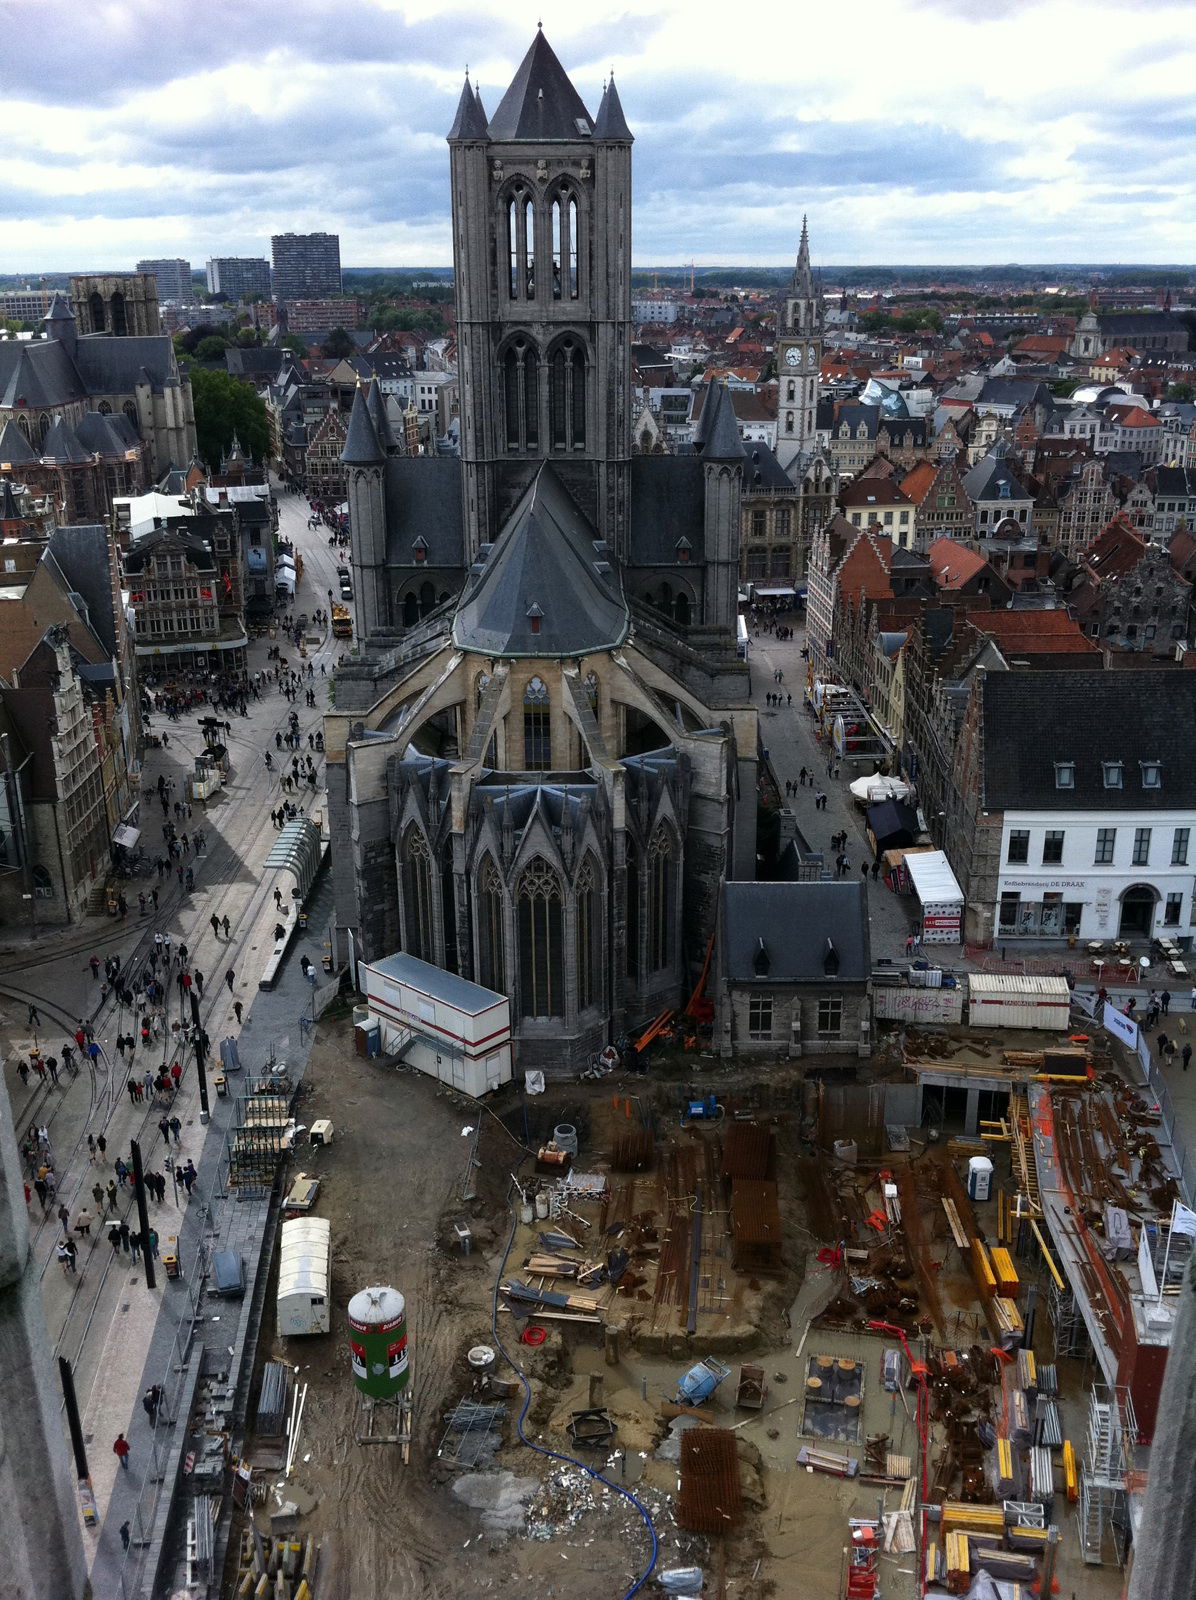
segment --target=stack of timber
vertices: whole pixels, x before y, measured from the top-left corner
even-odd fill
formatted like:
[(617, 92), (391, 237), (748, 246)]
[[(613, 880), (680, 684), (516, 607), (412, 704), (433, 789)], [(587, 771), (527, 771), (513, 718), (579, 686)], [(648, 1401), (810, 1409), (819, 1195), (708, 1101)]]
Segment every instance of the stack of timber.
[(320, 1548), (314, 1537), (273, 1537), (262, 1535), (255, 1526), (241, 1535), (237, 1576), (230, 1594), (240, 1600), (305, 1600), (319, 1600), (314, 1584)]
[(600, 1325), (603, 1320), (598, 1299), (592, 1296), (533, 1287), (513, 1279), (500, 1287), (507, 1309), (518, 1316), (569, 1322), (577, 1322)]

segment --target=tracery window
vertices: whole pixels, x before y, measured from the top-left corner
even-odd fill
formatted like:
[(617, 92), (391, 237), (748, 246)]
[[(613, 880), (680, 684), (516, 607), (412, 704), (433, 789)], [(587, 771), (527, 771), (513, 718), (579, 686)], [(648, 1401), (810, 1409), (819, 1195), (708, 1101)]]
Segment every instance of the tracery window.
[(554, 299), (577, 299), (579, 295), (578, 260), (578, 207), (575, 196), (563, 189), (551, 202), (552, 254), (552, 290)]
[(526, 1017), (548, 1017), (564, 1014), (563, 957), (563, 897), (559, 878), (543, 859), (535, 858), (520, 877), (518, 893), (518, 911), (521, 1014)]
[(539, 359), (535, 347), (520, 335), (508, 349), (503, 356), (503, 382), (506, 447), (513, 451), (536, 450), (539, 445)]
[(580, 343), (570, 335), (565, 337), (554, 349), (550, 363), (550, 439), (553, 450), (565, 450), (586, 447), (586, 363), (585, 352)]
[(478, 962), (479, 983), (499, 993), (506, 993), (506, 974), (504, 928), (503, 924), (504, 896), (502, 880), (492, 858), (487, 856), (479, 878), (478, 905)]
[(507, 219), (509, 254), (509, 298), (514, 299), (533, 299), (535, 294), (535, 248), (534, 205), (530, 193), (520, 185), (512, 191), (507, 208)]
[(434, 925), (433, 920), (431, 858), (427, 842), (418, 828), (412, 825), (404, 835), (401, 864), (402, 906), (404, 947), (409, 954), (421, 960), (434, 961)]
[(662, 824), (654, 834), (649, 846), (647, 883), (648, 897), (648, 968), (650, 972), (660, 972), (669, 966), (672, 954), (673, 870), (674, 842), (672, 832)]
[(551, 765), (551, 716), (547, 684), (537, 676), (530, 679), (524, 692), (524, 771), (548, 770)]
[(584, 1010), (597, 1003), (601, 997), (600, 955), (602, 943), (599, 915), (601, 900), (598, 890), (598, 881), (592, 857), (588, 855), (575, 884), (575, 947), (578, 1009)]

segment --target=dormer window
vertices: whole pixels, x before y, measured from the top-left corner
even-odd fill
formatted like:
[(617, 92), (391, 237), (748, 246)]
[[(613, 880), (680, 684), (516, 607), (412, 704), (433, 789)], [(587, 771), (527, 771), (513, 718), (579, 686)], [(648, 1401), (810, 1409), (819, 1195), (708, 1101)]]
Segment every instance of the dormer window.
[(759, 937), (757, 948), (753, 955), (753, 970), (756, 977), (765, 977), (770, 973), (771, 959), (763, 939)]
[(682, 536), (677, 542), (675, 547), (676, 551), (677, 559), (680, 564), (689, 564), (692, 552), (692, 546), (690, 542), (686, 537)]
[(1157, 761), (1140, 761), (1141, 782), (1143, 789), (1160, 789), (1162, 784), (1162, 776), (1161, 763)]
[(1123, 787), (1124, 764), (1120, 761), (1102, 761), (1103, 784), (1106, 789), (1119, 789)]
[(415, 564), (421, 564), (426, 563), (428, 547), (426, 542), (421, 535), (413, 542), (413, 553)]
[(840, 957), (832, 940), (828, 937), (823, 960), (824, 974), (828, 977), (837, 976), (840, 966)]
[(543, 613), (537, 603), (533, 602), (526, 612), (532, 634), (537, 636), (540, 632)]
[(1059, 761), (1054, 764), (1055, 770), (1056, 788), (1062, 790), (1074, 790), (1076, 769), (1075, 761)]

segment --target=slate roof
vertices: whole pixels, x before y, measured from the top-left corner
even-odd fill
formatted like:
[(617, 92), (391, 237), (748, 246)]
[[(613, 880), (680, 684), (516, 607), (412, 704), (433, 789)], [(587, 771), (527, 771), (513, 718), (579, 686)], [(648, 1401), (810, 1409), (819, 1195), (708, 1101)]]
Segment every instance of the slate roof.
[(154, 390), (160, 392), (166, 383), (175, 379), (176, 371), (172, 341), (168, 335), (125, 337), (114, 337), (106, 335), (89, 335), (78, 339), (75, 361), (84, 385), (84, 393), (98, 396), (128, 393), (147, 378)]
[[(801, 983), (828, 989), (868, 981), (871, 965), (867, 906), (864, 885), (854, 880), (835, 882), (728, 882), (724, 885), (720, 956), (721, 974), (735, 984), (747, 983), (765, 987)], [(825, 966), (829, 939), (838, 958), (838, 971), (829, 975)], [(762, 938), (768, 967), (766, 974), (756, 971)]]
[(380, 444), (374, 422), (370, 413), (364, 388), (359, 385), (355, 392), (344, 446), (340, 456), (341, 462), (347, 465), (364, 466), (374, 466), (382, 464), (386, 459), (385, 452)]
[(466, 75), (453, 124), (447, 136), (447, 140), (472, 140), (485, 139), (490, 135), (479, 92), (474, 89)]
[(84, 398), (89, 391), (65, 344), (57, 340), (0, 340), (0, 407), (9, 408), (20, 405), (33, 409), (54, 407)]
[(76, 438), (88, 453), (104, 456), (123, 456), (128, 450), (139, 448), (139, 442), (123, 412), (106, 414), (95, 411), (90, 411), (82, 417), (75, 430)]
[(84, 447), (73, 429), (62, 416), (58, 416), (51, 425), (41, 448), (42, 458), (69, 465), (84, 464), (92, 460), (92, 452)]
[(37, 453), (30, 445), (15, 421), (10, 418), (0, 432), (0, 462), (7, 467), (24, 466), (38, 462), (40, 458)]
[[(1088, 810), (1149, 812), (1196, 806), (1196, 745), (1189, 733), (1196, 720), (1196, 674), (1163, 670), (1136, 671), (1131, 686), (1116, 672), (1027, 672), (987, 674), (982, 686), (983, 746), (981, 805), (990, 810)], [(1101, 762), (1124, 762), (1123, 788), (1105, 789)], [(1161, 788), (1142, 787), (1140, 762), (1161, 762)], [(1075, 788), (1059, 789), (1056, 782), (1055, 762), (1075, 762)]]
[(265, 347), (241, 348), (233, 347), (225, 351), (226, 370), (233, 375), (257, 379), (276, 380), (282, 369), (284, 358), (289, 360), (290, 352), (277, 347)]
[(633, 137), (628, 126), (624, 115), (612, 72), (604, 91), (595, 123), (594, 133), (596, 137), (609, 140), (632, 142)]
[(459, 461), (448, 457), (398, 456), (386, 460), (385, 484), (388, 565), (407, 566), (415, 563), (412, 548), (416, 537), (422, 537), (427, 547), (424, 566), (431, 568), (461, 568), (465, 563), (462, 503), (462, 475)]
[(990, 453), (984, 457), (963, 476), (963, 483), (969, 498), (975, 503), (998, 500), (1021, 501), (1032, 499), (1032, 494), (1013, 473), (1003, 453), (998, 450)]
[(714, 383), (707, 389), (694, 441), (695, 452), (709, 459), (730, 461), (743, 458), (745, 453), (729, 391), (720, 383)]
[(495, 141), (576, 141), (590, 138), (593, 132), (593, 120), (542, 32), (538, 31), (514, 78), (489, 122), (489, 138)]
[(70, 589), (81, 595), (87, 607), (90, 625), (110, 657), (117, 654), (108, 535), (104, 527), (95, 523), (56, 527), (49, 538), (48, 550), (57, 563)]
[[(704, 474), (700, 458), (693, 455), (636, 456), (631, 459), (631, 547), (636, 565), (676, 564), (676, 542), (683, 533), (692, 539), (694, 532), (703, 528), (705, 501)], [(700, 565), (702, 550), (699, 542), (691, 553), (691, 564)]]
[(747, 494), (757, 490), (796, 490), (796, 486), (783, 469), (771, 448), (763, 443), (753, 442), (744, 446), (745, 456), (743, 472), (743, 492)]
[(385, 398), (380, 387), (372, 381), (367, 387), (367, 405), (378, 442), (385, 454), (396, 447), (396, 441), (390, 424)]
[(458, 647), (503, 657), (575, 656), (616, 647), (625, 640), (631, 624), (617, 569), (608, 559), (605, 545), (595, 540), (595, 531), (569, 495), (552, 465), (544, 464), (501, 532), (486, 560), (472, 570), (453, 621), (453, 640)]
[(987, 403), (1020, 407), (1039, 404), (1049, 407), (1053, 404), (1053, 396), (1050, 390), (1038, 380), (1032, 378), (1000, 376), (986, 378), (977, 397), (977, 404)]
[(1102, 336), (1162, 334), (1181, 332), (1187, 333), (1186, 324), (1177, 317), (1162, 313), (1115, 312), (1111, 313), (1098, 313), (1097, 320)]

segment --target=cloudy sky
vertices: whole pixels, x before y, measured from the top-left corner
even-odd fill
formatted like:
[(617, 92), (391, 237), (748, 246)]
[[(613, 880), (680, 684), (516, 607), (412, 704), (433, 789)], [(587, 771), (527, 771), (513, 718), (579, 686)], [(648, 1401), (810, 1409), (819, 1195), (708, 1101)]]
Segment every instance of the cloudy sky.
[(0, 272), (130, 268), (140, 256), (268, 255), (272, 231), (338, 231), (345, 266), (449, 264), (447, 133), (467, 63), (492, 111), (543, 16), (545, 32), (592, 112), (611, 66), (635, 137), (635, 263), (783, 263), (792, 257), (803, 211), (809, 211), (815, 259), (825, 264), (1040, 261), (1196, 262), (1196, 30), (1192, 0), (763, 0), (742, 10), (709, 0), (646, 0), (632, 12), (612, 0), (577, 4), (354, 0), (0, 0), (0, 83), (6, 110), (0, 147)]

